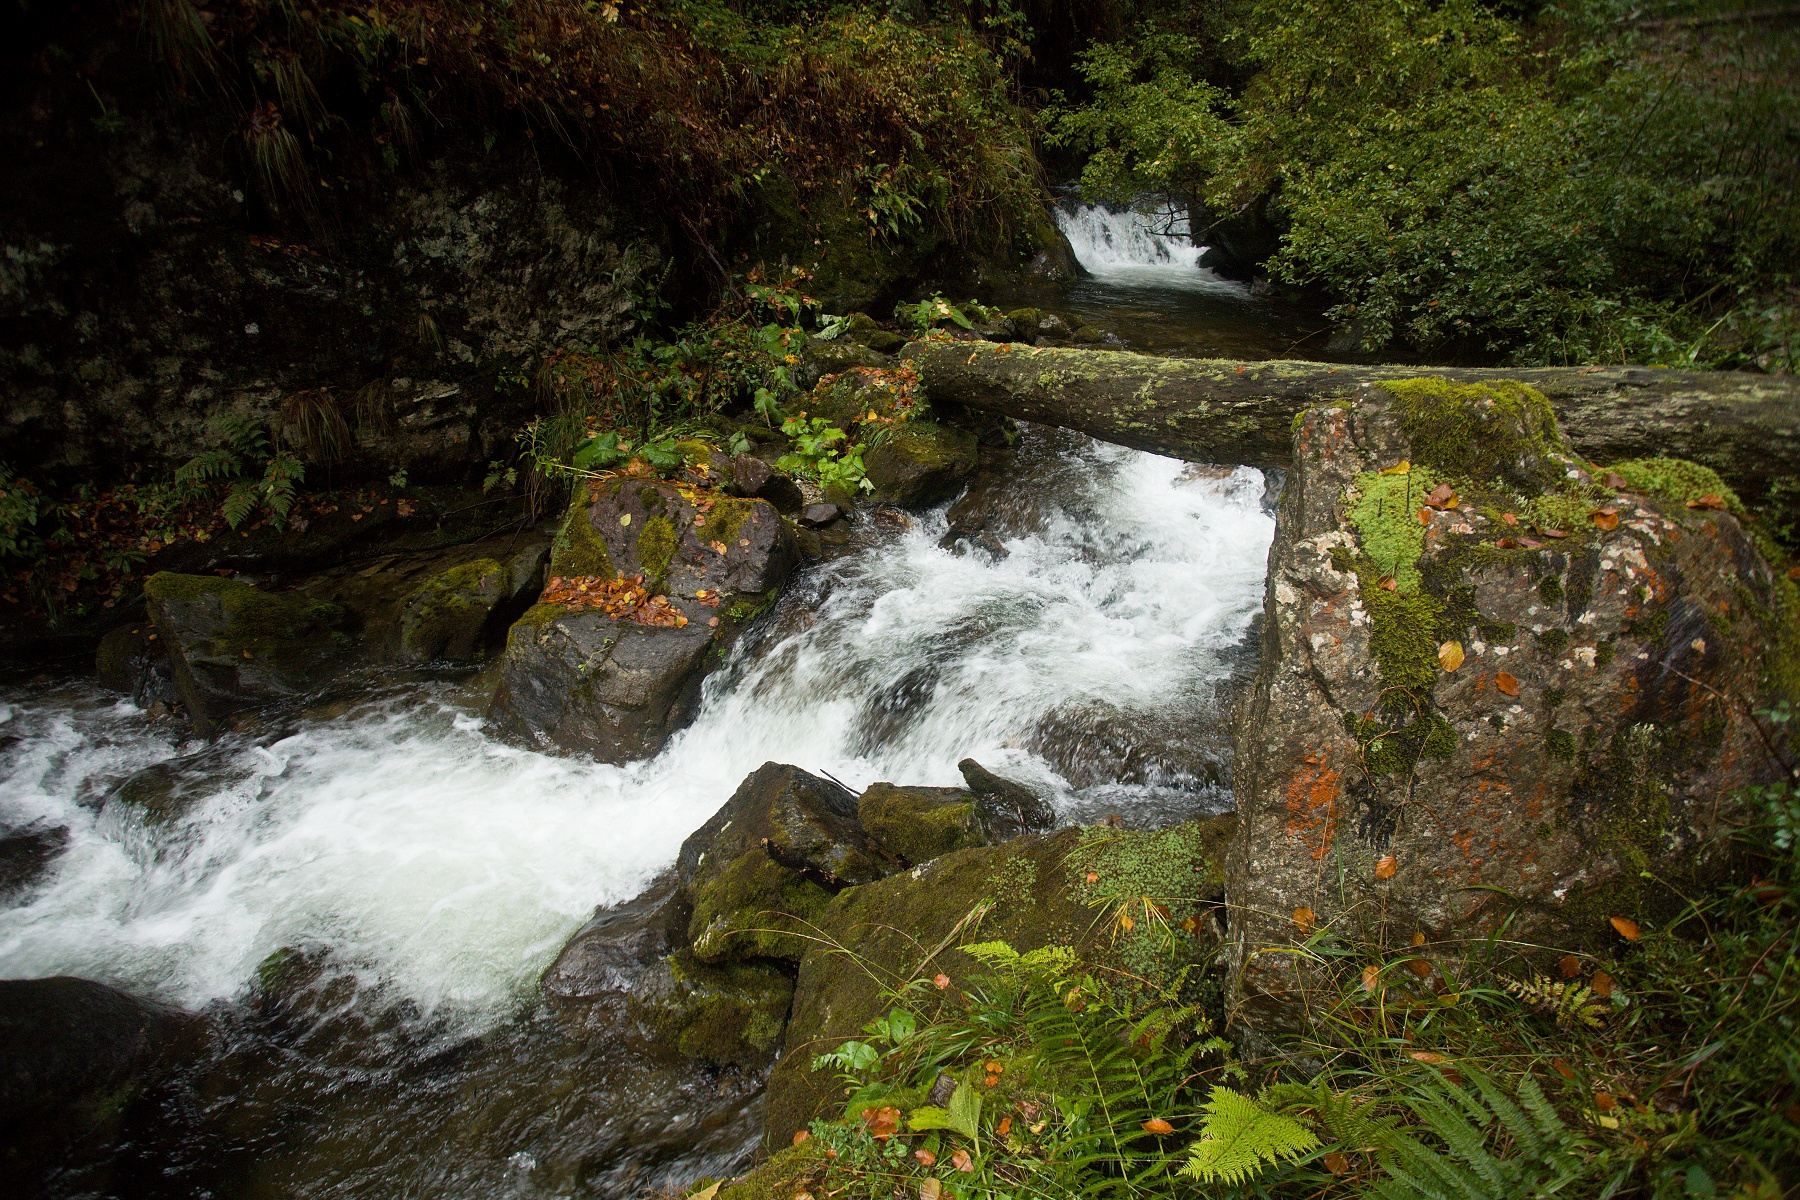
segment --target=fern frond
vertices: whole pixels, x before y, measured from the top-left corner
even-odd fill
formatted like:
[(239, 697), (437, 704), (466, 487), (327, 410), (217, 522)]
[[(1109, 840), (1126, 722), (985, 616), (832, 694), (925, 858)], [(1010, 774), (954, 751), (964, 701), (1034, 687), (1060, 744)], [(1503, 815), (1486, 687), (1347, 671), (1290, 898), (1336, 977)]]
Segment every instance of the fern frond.
[(1259, 1174), (1266, 1165), (1301, 1158), (1320, 1145), (1317, 1135), (1293, 1118), (1273, 1111), (1230, 1088), (1215, 1085), (1203, 1110), (1202, 1139), (1190, 1148), (1190, 1158), (1180, 1173), (1208, 1182), (1218, 1180), (1239, 1185)]
[(1542, 975), (1535, 975), (1531, 981), (1505, 980), (1501, 986), (1525, 1003), (1553, 1015), (1559, 1027), (1572, 1028), (1579, 1023), (1598, 1030), (1609, 1008), (1588, 986), (1566, 982), (1552, 982)]

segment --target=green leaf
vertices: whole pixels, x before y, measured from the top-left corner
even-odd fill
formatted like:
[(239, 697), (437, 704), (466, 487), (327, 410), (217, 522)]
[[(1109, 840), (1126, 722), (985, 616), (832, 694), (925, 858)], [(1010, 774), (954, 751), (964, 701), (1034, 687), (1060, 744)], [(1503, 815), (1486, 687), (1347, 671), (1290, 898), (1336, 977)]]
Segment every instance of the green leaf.
[(1318, 1138), (1296, 1119), (1270, 1110), (1249, 1097), (1223, 1086), (1214, 1086), (1203, 1109), (1203, 1138), (1191, 1147), (1189, 1160), (1181, 1173), (1208, 1182), (1220, 1180), (1233, 1185), (1244, 1183), (1258, 1175), (1268, 1165), (1300, 1158), (1320, 1145)]

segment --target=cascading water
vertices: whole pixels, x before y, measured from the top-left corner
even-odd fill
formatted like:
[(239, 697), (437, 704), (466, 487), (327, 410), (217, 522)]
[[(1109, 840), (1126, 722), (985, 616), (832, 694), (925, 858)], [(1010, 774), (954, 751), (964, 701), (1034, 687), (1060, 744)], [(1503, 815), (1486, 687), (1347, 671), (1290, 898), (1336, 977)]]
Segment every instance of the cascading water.
[(1115, 211), (1103, 205), (1083, 205), (1075, 208), (1057, 207), (1057, 221), (1082, 267), (1095, 277), (1126, 286), (1171, 288), (1228, 295), (1247, 295), (1249, 290), (1198, 265), (1206, 247), (1193, 244), (1188, 235), (1186, 217), (1151, 215), (1132, 209)]
[[(277, 1089), (299, 1116), (273, 1103), (253, 1147), (222, 1154), (213, 1124), (252, 1122), (237, 1092), (196, 1109), (194, 1146), (171, 1136), (145, 1175), (194, 1181), (182, 1171), (271, 1171), (269, 1195), (613, 1193), (727, 1167), (755, 1138), (752, 1087), (667, 1070), (547, 1029), (532, 1005), (534, 979), (593, 906), (631, 897), (758, 764), (774, 758), (850, 783), (954, 784), (965, 756), (1053, 791), (1063, 813), (1166, 821), (1224, 805), (1219, 773), (1227, 754), (1222, 690), (1243, 677), (1272, 525), (1256, 471), (1208, 472), (1049, 430), (1030, 430), (1012, 474), (983, 493), (985, 533), (956, 545), (942, 511), (858, 535), (868, 543), (799, 580), (766, 624), (711, 681), (697, 721), (654, 760), (618, 767), (549, 757), (488, 739), (473, 694), (461, 684), (399, 684), (348, 709), (304, 716), (282, 737), (174, 747), (135, 709), (76, 684), (24, 690), (1, 705), (0, 826), (68, 829), (67, 846), (44, 880), (0, 913), (0, 976), (79, 974), (191, 1006), (243, 999), (267, 956), (286, 947), (327, 957), (361, 999), (327, 1005), (340, 1053), (248, 1042), (226, 1057), (242, 1090)], [(180, 796), (154, 824), (108, 791), (153, 763)], [(461, 1136), (446, 1133), (468, 1104), (501, 1106)]]

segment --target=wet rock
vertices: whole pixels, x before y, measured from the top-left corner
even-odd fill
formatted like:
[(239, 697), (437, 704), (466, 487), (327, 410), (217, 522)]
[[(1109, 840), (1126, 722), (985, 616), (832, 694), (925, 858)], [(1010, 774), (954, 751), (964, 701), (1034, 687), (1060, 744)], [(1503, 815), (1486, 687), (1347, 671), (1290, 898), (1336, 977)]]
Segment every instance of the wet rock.
[(8, 1146), (7, 1177), (22, 1178), (55, 1161), (69, 1144), (116, 1120), (128, 1104), (148, 1085), (203, 1047), (205, 1027), (200, 1018), (174, 1008), (139, 999), (101, 983), (65, 976), (30, 980), (0, 980), (0, 1143)]
[(1770, 569), (1740, 524), (1727, 488), (1707, 469), (1661, 459), (1620, 465), (1595, 477), (1570, 453), (1542, 396), (1514, 384), (1460, 386), (1427, 379), (1366, 388), (1355, 407), (1311, 409), (1301, 421), (1271, 553), (1260, 671), (1238, 730), (1233, 782), (1243, 823), (1229, 863), (1234, 958), (1243, 994), (1240, 1018), (1255, 1027), (1293, 1026), (1305, 1019), (1309, 981), (1298, 956), (1258, 951), (1289, 946), (1322, 924), (1349, 942), (1481, 935), (1509, 921), (1507, 936), (1566, 946), (1612, 937), (1608, 917), (1653, 918), (1702, 881), (1726, 847), (1741, 788), (1781, 773), (1749, 714), (1788, 693), (1800, 648), (1793, 629), (1800, 593)]
[(167, 646), (174, 677), (192, 721), (204, 735), (216, 733), (229, 714), (269, 701), (300, 694), (321, 684), (342, 660), (351, 640), (341, 629), (345, 613), (337, 605), (269, 592), (237, 580), (159, 572), (144, 582), (146, 604), (157, 632)]
[(876, 783), (867, 788), (859, 800), (858, 813), (863, 828), (880, 846), (909, 865), (925, 862), (951, 852), (986, 842), (974, 794), (958, 788), (904, 787), (888, 783)]
[(248, 773), (238, 763), (243, 747), (227, 739), (198, 752), (152, 764), (133, 773), (105, 795), (102, 805), (124, 807), (147, 827), (165, 826), (180, 820), (197, 804), (229, 787)]
[(1084, 788), (1105, 783), (1192, 788), (1215, 786), (1228, 778), (1232, 746), (1221, 730), (1220, 710), (1229, 712), (1229, 704), (1222, 698), (1204, 710), (1139, 712), (1096, 701), (1068, 704), (1046, 715), (1030, 738), (1029, 747), (1046, 759), (1072, 788)]
[(540, 980), (540, 990), (560, 1014), (617, 1037), (633, 1027), (641, 1039), (678, 1053), (716, 1063), (753, 1067), (765, 1064), (779, 1047), (792, 993), (792, 979), (766, 962), (702, 963), (687, 947), (686, 925), (690, 906), (673, 873), (664, 875), (631, 902), (602, 910), (572, 937)]
[(844, 513), (836, 503), (823, 502), (807, 506), (798, 518), (800, 524), (809, 528), (821, 528), (829, 525), (838, 520)]
[(733, 960), (782, 959), (797, 962), (806, 949), (805, 937), (835, 893), (831, 878), (814, 868), (799, 865), (793, 855), (778, 859), (769, 844), (738, 853), (722, 870), (694, 886), (687, 939), (695, 960), (713, 965)]
[(738, 495), (766, 500), (784, 513), (796, 512), (802, 508), (804, 500), (801, 490), (792, 479), (764, 460), (748, 453), (740, 453), (733, 460), (733, 479), (734, 489)]
[(540, 990), (550, 999), (565, 1001), (589, 1001), (608, 996), (622, 996), (639, 989), (648, 971), (681, 942), (685, 932), (686, 906), (673, 874), (664, 874), (630, 902), (601, 910), (568, 941), (540, 980)]
[(864, 455), (867, 478), (874, 486), (873, 497), (876, 501), (908, 507), (926, 506), (953, 497), (975, 471), (979, 461), (976, 435), (965, 429), (924, 421), (914, 421), (894, 427), (887, 438)]
[(1082, 325), (1074, 330), (1070, 336), (1072, 341), (1079, 345), (1088, 345), (1104, 343), (1108, 340), (1107, 335), (1100, 330), (1088, 325)]
[(554, 578), (643, 576), (647, 590), (666, 599), (688, 622), (683, 626), (649, 625), (552, 604), (534, 605), (510, 630), (490, 715), (497, 732), (544, 748), (590, 754), (604, 762), (624, 762), (651, 756), (692, 717), (705, 673), (720, 663), (737, 633), (774, 601), (798, 557), (792, 531), (768, 501), (711, 494), (698, 498), (666, 482), (618, 478), (574, 502), (553, 545), (549, 571)]
[(413, 662), (467, 659), (478, 654), (484, 630), (496, 606), (510, 593), (511, 571), (493, 559), (478, 559), (436, 575), (420, 586), (403, 604), (401, 618), (401, 658)]
[(620, 763), (651, 757), (693, 717), (715, 632), (700, 622), (680, 628), (655, 628), (613, 619), (598, 611), (566, 612), (556, 605), (538, 605), (512, 627), (490, 716), (495, 732), (550, 750), (588, 754), (600, 761)]
[(697, 894), (746, 851), (765, 849), (769, 857), (832, 888), (872, 881), (889, 873), (896, 865), (871, 841), (858, 823), (858, 796), (832, 781), (817, 777), (794, 766), (769, 762), (750, 774), (721, 809), (683, 842), (675, 867), (682, 884)]
[(66, 847), (69, 837), (68, 828), (59, 826), (50, 828), (0, 829), (0, 903), (12, 904), (35, 888), (47, 871), (51, 863)]
[(964, 759), (957, 765), (975, 798), (982, 825), (990, 841), (1000, 841), (1023, 833), (1051, 828), (1056, 822), (1056, 813), (1047, 801), (1025, 786), (993, 774), (972, 759)]
[(180, 699), (164, 641), (146, 618), (115, 629), (102, 638), (96, 652), (96, 679), (101, 687), (130, 696), (135, 704), (146, 708), (161, 700), (165, 705)]

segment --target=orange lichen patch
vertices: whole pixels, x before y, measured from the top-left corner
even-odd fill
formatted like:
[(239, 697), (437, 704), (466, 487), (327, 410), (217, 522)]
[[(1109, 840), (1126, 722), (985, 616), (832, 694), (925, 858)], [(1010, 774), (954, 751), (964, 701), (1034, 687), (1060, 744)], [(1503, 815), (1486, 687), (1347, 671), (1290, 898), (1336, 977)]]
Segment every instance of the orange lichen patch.
[(1322, 859), (1331, 845), (1334, 837), (1341, 772), (1329, 768), (1323, 755), (1314, 755), (1305, 759), (1311, 768), (1297, 773), (1286, 788), (1287, 808), (1290, 815), (1285, 827), (1289, 839), (1307, 845), (1314, 860)]
[(621, 574), (611, 579), (595, 576), (551, 577), (540, 598), (540, 603), (562, 605), (567, 611), (600, 610), (610, 617), (656, 627), (681, 627), (688, 623), (687, 618), (664, 595), (650, 596), (644, 586), (642, 574), (628, 577)]

